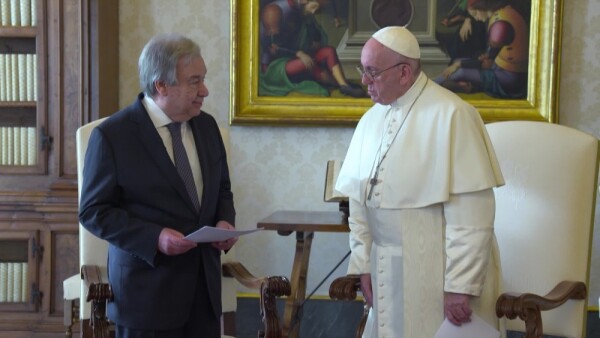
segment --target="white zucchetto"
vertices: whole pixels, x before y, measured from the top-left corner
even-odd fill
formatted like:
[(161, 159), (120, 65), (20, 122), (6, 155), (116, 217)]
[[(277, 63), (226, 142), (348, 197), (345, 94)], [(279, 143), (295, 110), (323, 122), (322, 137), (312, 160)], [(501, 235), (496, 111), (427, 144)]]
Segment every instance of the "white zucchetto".
[(416, 59), (420, 59), (420, 49), (419, 44), (416, 38), (407, 28), (400, 26), (389, 26), (379, 30), (372, 35), (373, 38), (385, 46), (398, 53), (406, 57)]

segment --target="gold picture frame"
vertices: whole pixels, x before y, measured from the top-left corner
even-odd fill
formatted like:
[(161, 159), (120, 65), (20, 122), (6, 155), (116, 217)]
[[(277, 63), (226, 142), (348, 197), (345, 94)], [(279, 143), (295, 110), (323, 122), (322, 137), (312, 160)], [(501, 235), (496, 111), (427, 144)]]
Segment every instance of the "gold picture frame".
[[(231, 0), (231, 77), (230, 124), (239, 125), (354, 125), (373, 103), (367, 98), (296, 96), (259, 96), (258, 91), (258, 80), (260, 68), (259, 39), (259, 16), (261, 0)], [(531, 6), (527, 95), (526, 99), (499, 99), (473, 94), (459, 94), (477, 108), (486, 122), (506, 120), (533, 120), (557, 123), (559, 74), (563, 0), (531, 0)], [(355, 38), (366, 41), (372, 32), (360, 31), (349, 22), (348, 27)], [(420, 39), (432, 35), (431, 25), (414, 34)], [(351, 6), (356, 6), (359, 0), (348, 0)], [(349, 21), (354, 19), (350, 13)]]

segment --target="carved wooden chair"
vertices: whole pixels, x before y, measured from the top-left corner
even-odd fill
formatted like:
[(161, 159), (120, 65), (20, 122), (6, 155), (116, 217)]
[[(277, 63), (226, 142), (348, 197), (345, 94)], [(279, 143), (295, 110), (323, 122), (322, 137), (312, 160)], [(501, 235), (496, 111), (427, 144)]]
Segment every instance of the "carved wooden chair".
[[(499, 246), (502, 273), (500, 284), (502, 292), (496, 302), (496, 313), (500, 320), (502, 337), (509, 331), (525, 332), (525, 338), (541, 338), (544, 334), (562, 337), (586, 337), (587, 289), (589, 281), (591, 246), (598, 173), (599, 149), (597, 138), (569, 127), (542, 122), (520, 121), (488, 123), (487, 128), (506, 181), (506, 186), (495, 189), (496, 205), (495, 231)], [(354, 300), (360, 290), (358, 276), (346, 276), (336, 279), (330, 286), (330, 298), (342, 300)], [(368, 310), (358, 328), (357, 338), (362, 332)]]
[[(72, 334), (72, 327), (78, 320), (80, 323), (81, 337), (106, 338), (114, 336), (112, 325), (106, 315), (106, 304), (112, 300), (113, 295), (108, 281), (106, 265), (107, 261), (108, 243), (94, 236), (80, 225), (79, 230), (80, 244), (80, 260), (81, 274), (73, 276), (63, 282), (64, 296), (65, 302), (64, 313), (65, 335), (70, 338)], [(265, 328), (257, 333), (257, 337), (272, 338), (278, 338), (282, 337), (276, 305), (276, 298), (290, 294), (291, 290), (290, 284), (287, 278), (282, 276), (264, 277), (255, 277), (239, 262), (235, 261), (235, 247), (226, 254), (222, 255), (222, 302), (223, 308), (222, 327), (223, 337), (231, 337), (235, 335), (235, 312), (237, 307), (236, 294), (238, 282), (246, 287), (260, 290), (260, 313)], [(77, 151), (79, 184), (81, 184), (84, 157), (88, 139), (94, 127), (104, 119), (100, 119), (83, 126), (77, 130)], [(221, 129), (226, 148), (228, 148), (228, 131)]]

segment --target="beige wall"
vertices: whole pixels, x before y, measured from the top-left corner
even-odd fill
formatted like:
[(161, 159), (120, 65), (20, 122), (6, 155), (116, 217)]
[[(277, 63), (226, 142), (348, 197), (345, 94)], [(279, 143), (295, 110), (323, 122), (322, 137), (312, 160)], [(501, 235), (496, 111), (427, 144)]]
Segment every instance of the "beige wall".
[[(242, 229), (254, 228), (260, 219), (279, 209), (308, 210), (335, 210), (337, 206), (322, 202), (325, 163), (329, 159), (343, 159), (352, 134), (352, 128), (245, 127), (231, 126), (231, 167), (238, 218), (237, 226)], [(228, 126), (230, 38), (230, 3), (224, 0), (181, 0), (168, 2), (156, 0), (124, 0), (120, 2), (120, 106), (131, 103), (138, 91), (136, 67), (138, 55), (145, 42), (155, 33), (172, 31), (188, 35), (200, 43), (208, 69), (207, 82), (211, 94), (205, 102), (204, 109), (215, 116), (221, 126)], [(600, 44), (600, 3), (596, 0), (564, 1), (560, 104), (559, 121), (600, 137), (600, 120), (597, 115), (600, 104), (600, 62), (596, 49)], [(269, 231), (242, 238), (236, 246), (238, 258), (253, 272), (260, 275), (290, 274), (295, 242), (294, 236), (281, 237)], [(307, 292), (310, 292), (348, 250), (347, 235), (318, 233), (313, 244)], [(600, 237), (596, 233), (590, 305), (597, 306), (600, 290)], [(326, 295), (331, 278), (319, 289), (317, 294)], [(345, 274), (345, 263), (332, 277)], [(596, 216), (596, 227), (600, 229), (599, 221)]]

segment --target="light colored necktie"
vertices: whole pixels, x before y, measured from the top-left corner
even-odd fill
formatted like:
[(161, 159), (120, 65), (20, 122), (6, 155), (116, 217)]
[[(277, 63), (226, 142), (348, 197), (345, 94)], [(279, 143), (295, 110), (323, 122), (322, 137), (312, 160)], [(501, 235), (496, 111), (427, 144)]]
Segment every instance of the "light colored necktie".
[(189, 160), (182, 141), (181, 130), (181, 123), (174, 122), (167, 125), (172, 137), (173, 149), (175, 165), (180, 176), (184, 182), (187, 191), (191, 198), (197, 212), (200, 205), (196, 188)]

